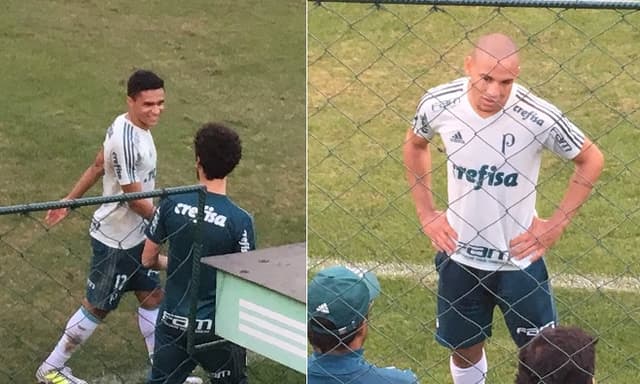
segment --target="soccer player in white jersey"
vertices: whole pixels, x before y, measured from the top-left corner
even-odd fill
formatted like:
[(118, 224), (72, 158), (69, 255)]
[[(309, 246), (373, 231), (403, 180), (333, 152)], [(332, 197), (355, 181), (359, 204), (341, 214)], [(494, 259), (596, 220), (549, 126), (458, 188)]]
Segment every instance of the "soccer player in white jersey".
[[(508, 328), (515, 343), (521, 347), (543, 328), (556, 326), (557, 317), (543, 255), (560, 237), (588, 196), (602, 169), (604, 160), (598, 148), (557, 108), (515, 83), (520, 71), (518, 49), (510, 38), (501, 34), (490, 34), (480, 38), (464, 63), (467, 77), (430, 89), (419, 102), (412, 129), (407, 134), (403, 149), (407, 176), (422, 229), (438, 251), (435, 262), (439, 275), (436, 340), (452, 350), (450, 366), (454, 384), (478, 384), (486, 382), (487, 362), (483, 347), (485, 339), (491, 335), (492, 313), (496, 304), (503, 311)], [(552, 216), (547, 219), (537, 217), (535, 209), (537, 182), (543, 148), (574, 162), (575, 168), (565, 193)], [(430, 142), (436, 133), (441, 136), (447, 156), (448, 202), (446, 213), (437, 210), (432, 194)]]
[[(141, 267), (141, 255), (144, 245), (145, 219), (152, 218), (154, 207), (151, 199), (141, 199), (122, 203), (105, 203), (95, 211), (90, 228), (91, 242), (93, 253), (85, 296), (80, 307), (72, 316), (66, 325), (64, 333), (51, 353), (37, 370), (36, 377), (39, 383), (66, 384), (86, 384), (86, 381), (73, 376), (66, 363), (78, 346), (86, 341), (109, 312), (117, 307), (123, 292), (134, 291), (140, 303), (138, 311), (139, 325), (150, 355), (153, 351), (155, 321), (163, 295), (157, 272)], [(165, 96), (164, 81), (153, 72), (139, 69), (130, 76), (127, 86), (127, 112), (116, 117), (108, 129), (102, 148), (98, 153), (94, 162), (83, 174), (65, 199), (81, 198), (102, 176), (104, 197), (132, 192), (151, 191), (155, 188), (156, 165), (156, 150), (150, 130), (157, 124), (164, 109)], [(48, 211), (44, 221), (49, 225), (54, 225), (68, 215), (68, 208)]]

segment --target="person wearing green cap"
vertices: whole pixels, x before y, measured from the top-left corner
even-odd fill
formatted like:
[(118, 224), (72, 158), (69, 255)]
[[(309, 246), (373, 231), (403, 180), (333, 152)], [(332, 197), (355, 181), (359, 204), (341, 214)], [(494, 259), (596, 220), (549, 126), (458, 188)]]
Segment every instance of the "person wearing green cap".
[(410, 370), (403, 370), (392, 367), (378, 367), (365, 361), (363, 347), (368, 331), (368, 314), (374, 300), (380, 294), (380, 285), (374, 273), (344, 266), (334, 266), (322, 270), (316, 274), (309, 284), (307, 293), (308, 317), (308, 339), (314, 351), (308, 360), (307, 384), (387, 384), (391, 383), (410, 384), (418, 383), (416, 375)]

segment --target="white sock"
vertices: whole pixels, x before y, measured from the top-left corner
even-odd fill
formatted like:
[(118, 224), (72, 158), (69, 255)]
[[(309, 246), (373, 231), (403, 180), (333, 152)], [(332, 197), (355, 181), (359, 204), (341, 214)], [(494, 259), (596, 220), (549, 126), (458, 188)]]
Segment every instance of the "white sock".
[(140, 307), (138, 309), (138, 322), (141, 333), (143, 335), (148, 352), (149, 356), (152, 356), (154, 351), (155, 337), (155, 330), (156, 320), (159, 312), (158, 308), (152, 310), (148, 310)]
[(465, 368), (460, 368), (455, 365), (451, 356), (450, 360), (450, 369), (454, 384), (484, 384), (488, 367), (485, 353), (483, 348), (482, 357), (475, 365)]
[(90, 313), (84, 307), (80, 307), (70, 319), (66, 325), (64, 333), (58, 342), (56, 346), (49, 356), (44, 362), (52, 368), (60, 368), (64, 367), (74, 351), (90, 337), (100, 322), (100, 320)]

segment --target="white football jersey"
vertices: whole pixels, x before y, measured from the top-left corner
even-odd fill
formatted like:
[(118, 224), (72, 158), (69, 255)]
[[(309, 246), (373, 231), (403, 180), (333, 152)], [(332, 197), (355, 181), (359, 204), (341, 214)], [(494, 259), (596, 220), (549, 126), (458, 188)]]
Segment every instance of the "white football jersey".
[[(157, 155), (155, 145), (150, 131), (137, 127), (127, 118), (125, 113), (117, 117), (107, 131), (103, 145), (104, 157), (103, 196), (111, 196), (118, 195), (123, 193), (121, 186), (138, 182), (142, 183), (142, 192), (152, 191), (155, 187), (156, 167)], [(133, 211), (125, 201), (121, 203), (109, 203), (101, 205), (94, 213), (90, 231), (92, 237), (112, 248), (129, 249), (141, 243), (145, 238), (144, 234), (145, 224), (143, 218)]]
[(447, 220), (459, 235), (456, 251), (450, 257), (459, 263), (483, 270), (515, 270), (527, 267), (531, 263), (528, 257), (519, 261), (511, 258), (509, 252), (509, 242), (528, 229), (535, 215), (536, 189), (543, 147), (566, 159), (571, 159), (578, 155), (584, 142), (584, 134), (555, 107), (517, 84), (513, 85), (512, 90), (503, 110), (487, 118), (480, 117), (472, 107), (468, 99), (469, 78), (462, 78), (429, 90), (420, 100), (413, 125), (413, 132), (430, 141), (436, 133), (440, 135), (445, 146), (447, 157), (448, 198)]

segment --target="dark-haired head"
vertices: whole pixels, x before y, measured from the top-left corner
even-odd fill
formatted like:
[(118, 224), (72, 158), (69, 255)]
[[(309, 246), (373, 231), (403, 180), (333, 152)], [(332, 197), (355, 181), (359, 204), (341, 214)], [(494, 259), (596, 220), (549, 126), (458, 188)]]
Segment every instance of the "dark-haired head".
[[(355, 329), (344, 334), (335, 331), (336, 326), (329, 320), (322, 318), (310, 318), (308, 324), (307, 336), (310, 344), (314, 347), (315, 350), (321, 353), (342, 353), (352, 351), (351, 345), (359, 335), (364, 343), (368, 329), (365, 316), (365, 318)], [(318, 329), (324, 329), (326, 332), (319, 332)]]
[(138, 94), (143, 91), (149, 90), (164, 89), (164, 80), (152, 71), (140, 69), (134, 72), (129, 78), (127, 84), (127, 95), (130, 97), (135, 99)]
[(559, 327), (555, 328), (546, 328), (521, 350), (519, 356), (519, 366), (515, 384), (562, 384), (566, 383), (577, 384), (592, 384), (595, 368), (595, 345), (597, 340), (577, 327)]
[(237, 133), (232, 129), (220, 123), (207, 123), (200, 128), (196, 134), (194, 144), (196, 159), (203, 173), (207, 180), (222, 179), (232, 172), (241, 159), (242, 153), (242, 148), (241, 141)]

